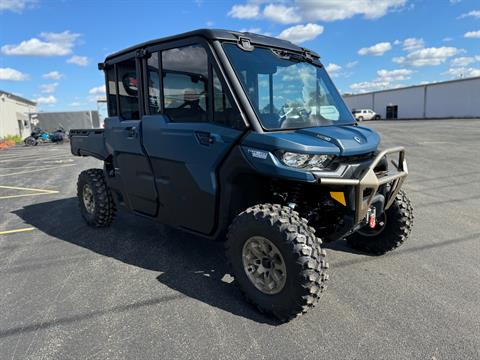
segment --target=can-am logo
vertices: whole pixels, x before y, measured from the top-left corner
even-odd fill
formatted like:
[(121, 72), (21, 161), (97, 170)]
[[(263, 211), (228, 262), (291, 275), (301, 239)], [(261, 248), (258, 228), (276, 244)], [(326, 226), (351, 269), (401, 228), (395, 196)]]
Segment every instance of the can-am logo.
[(357, 142), (360, 143), (363, 141), (358, 137), (356, 136), (352, 138)]
[(332, 140), (331, 137), (326, 136), (318, 134), (317, 133), (317, 137), (325, 141), (330, 142)]
[(267, 158), (268, 154), (267, 152), (259, 150), (253, 149), (248, 149), (248, 151), (252, 157), (256, 158), (263, 159), (263, 160)]

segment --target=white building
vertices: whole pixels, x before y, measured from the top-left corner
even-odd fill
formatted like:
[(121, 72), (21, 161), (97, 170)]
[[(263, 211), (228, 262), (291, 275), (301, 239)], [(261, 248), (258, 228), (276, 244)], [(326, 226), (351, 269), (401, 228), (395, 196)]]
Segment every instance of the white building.
[(0, 138), (10, 135), (18, 135), (24, 138), (30, 135), (31, 131), (30, 124), (30, 114), (37, 111), (35, 102), (10, 93), (6, 92), (0, 90)]
[(372, 109), (384, 119), (389, 118), (396, 119), (447, 118), (480, 118), (480, 77), (475, 77), (408, 87), (392, 89), (352, 95), (345, 95), (344, 100), (351, 110), (358, 109)]

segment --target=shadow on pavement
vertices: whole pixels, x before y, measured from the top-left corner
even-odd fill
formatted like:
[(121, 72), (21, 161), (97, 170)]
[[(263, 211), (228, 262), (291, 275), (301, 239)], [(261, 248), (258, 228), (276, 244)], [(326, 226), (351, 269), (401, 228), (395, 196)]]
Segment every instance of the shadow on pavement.
[[(257, 322), (273, 325), (280, 325), (276, 321), (261, 314), (255, 309), (247, 304), (234, 284), (224, 280), (227, 270), (222, 244), (168, 228), (148, 219), (120, 212), (112, 227), (105, 229), (94, 229), (87, 226), (80, 215), (77, 198), (69, 198), (29, 205), (14, 212), (27, 223), (37, 228), (48, 235), (87, 249), (101, 255), (113, 258), (130, 265), (161, 273), (157, 277), (158, 281), (174, 290), (215, 307)], [(91, 317), (90, 313), (85, 315), (86, 319)], [(122, 305), (127, 309), (131, 305)]]

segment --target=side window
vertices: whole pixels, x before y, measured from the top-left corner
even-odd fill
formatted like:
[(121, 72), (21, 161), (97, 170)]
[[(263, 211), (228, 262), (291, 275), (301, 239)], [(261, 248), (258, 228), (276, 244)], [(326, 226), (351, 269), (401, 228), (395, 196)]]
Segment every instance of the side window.
[(159, 114), (161, 111), (160, 85), (159, 70), (159, 54), (160, 53), (156, 52), (151, 54), (151, 55), (147, 62), (148, 70), (148, 99), (149, 113), (152, 115)]
[(117, 104), (116, 91), (115, 72), (115, 68), (114, 66), (110, 66), (107, 70), (106, 75), (108, 86), (108, 96), (107, 100), (108, 104), (108, 114), (110, 117), (117, 116)]
[(220, 80), (215, 70), (213, 70), (213, 80), (214, 102), (214, 106), (213, 121), (220, 124), (239, 129), (243, 129), (245, 125), (238, 110), (235, 106), (232, 106), (231, 100), (227, 93), (224, 89)]
[(208, 121), (208, 57), (205, 49), (199, 45), (193, 45), (167, 50), (162, 52), (162, 65), (163, 87), (165, 114), (169, 117), (172, 122), (204, 122)]
[(135, 59), (130, 59), (117, 64), (117, 73), (120, 114), (119, 114), (123, 119), (134, 120), (138, 120), (140, 115), (139, 113), (137, 76)]

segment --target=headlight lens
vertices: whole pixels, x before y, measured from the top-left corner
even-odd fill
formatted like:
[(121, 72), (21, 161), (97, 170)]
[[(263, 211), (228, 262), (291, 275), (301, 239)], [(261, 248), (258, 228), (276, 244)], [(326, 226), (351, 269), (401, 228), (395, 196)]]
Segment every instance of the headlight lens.
[(317, 155), (305, 154), (289, 152), (284, 152), (281, 159), (284, 164), (288, 166), (296, 168), (300, 168), (308, 170), (320, 170), (325, 168), (330, 163), (334, 156), (328, 155)]

